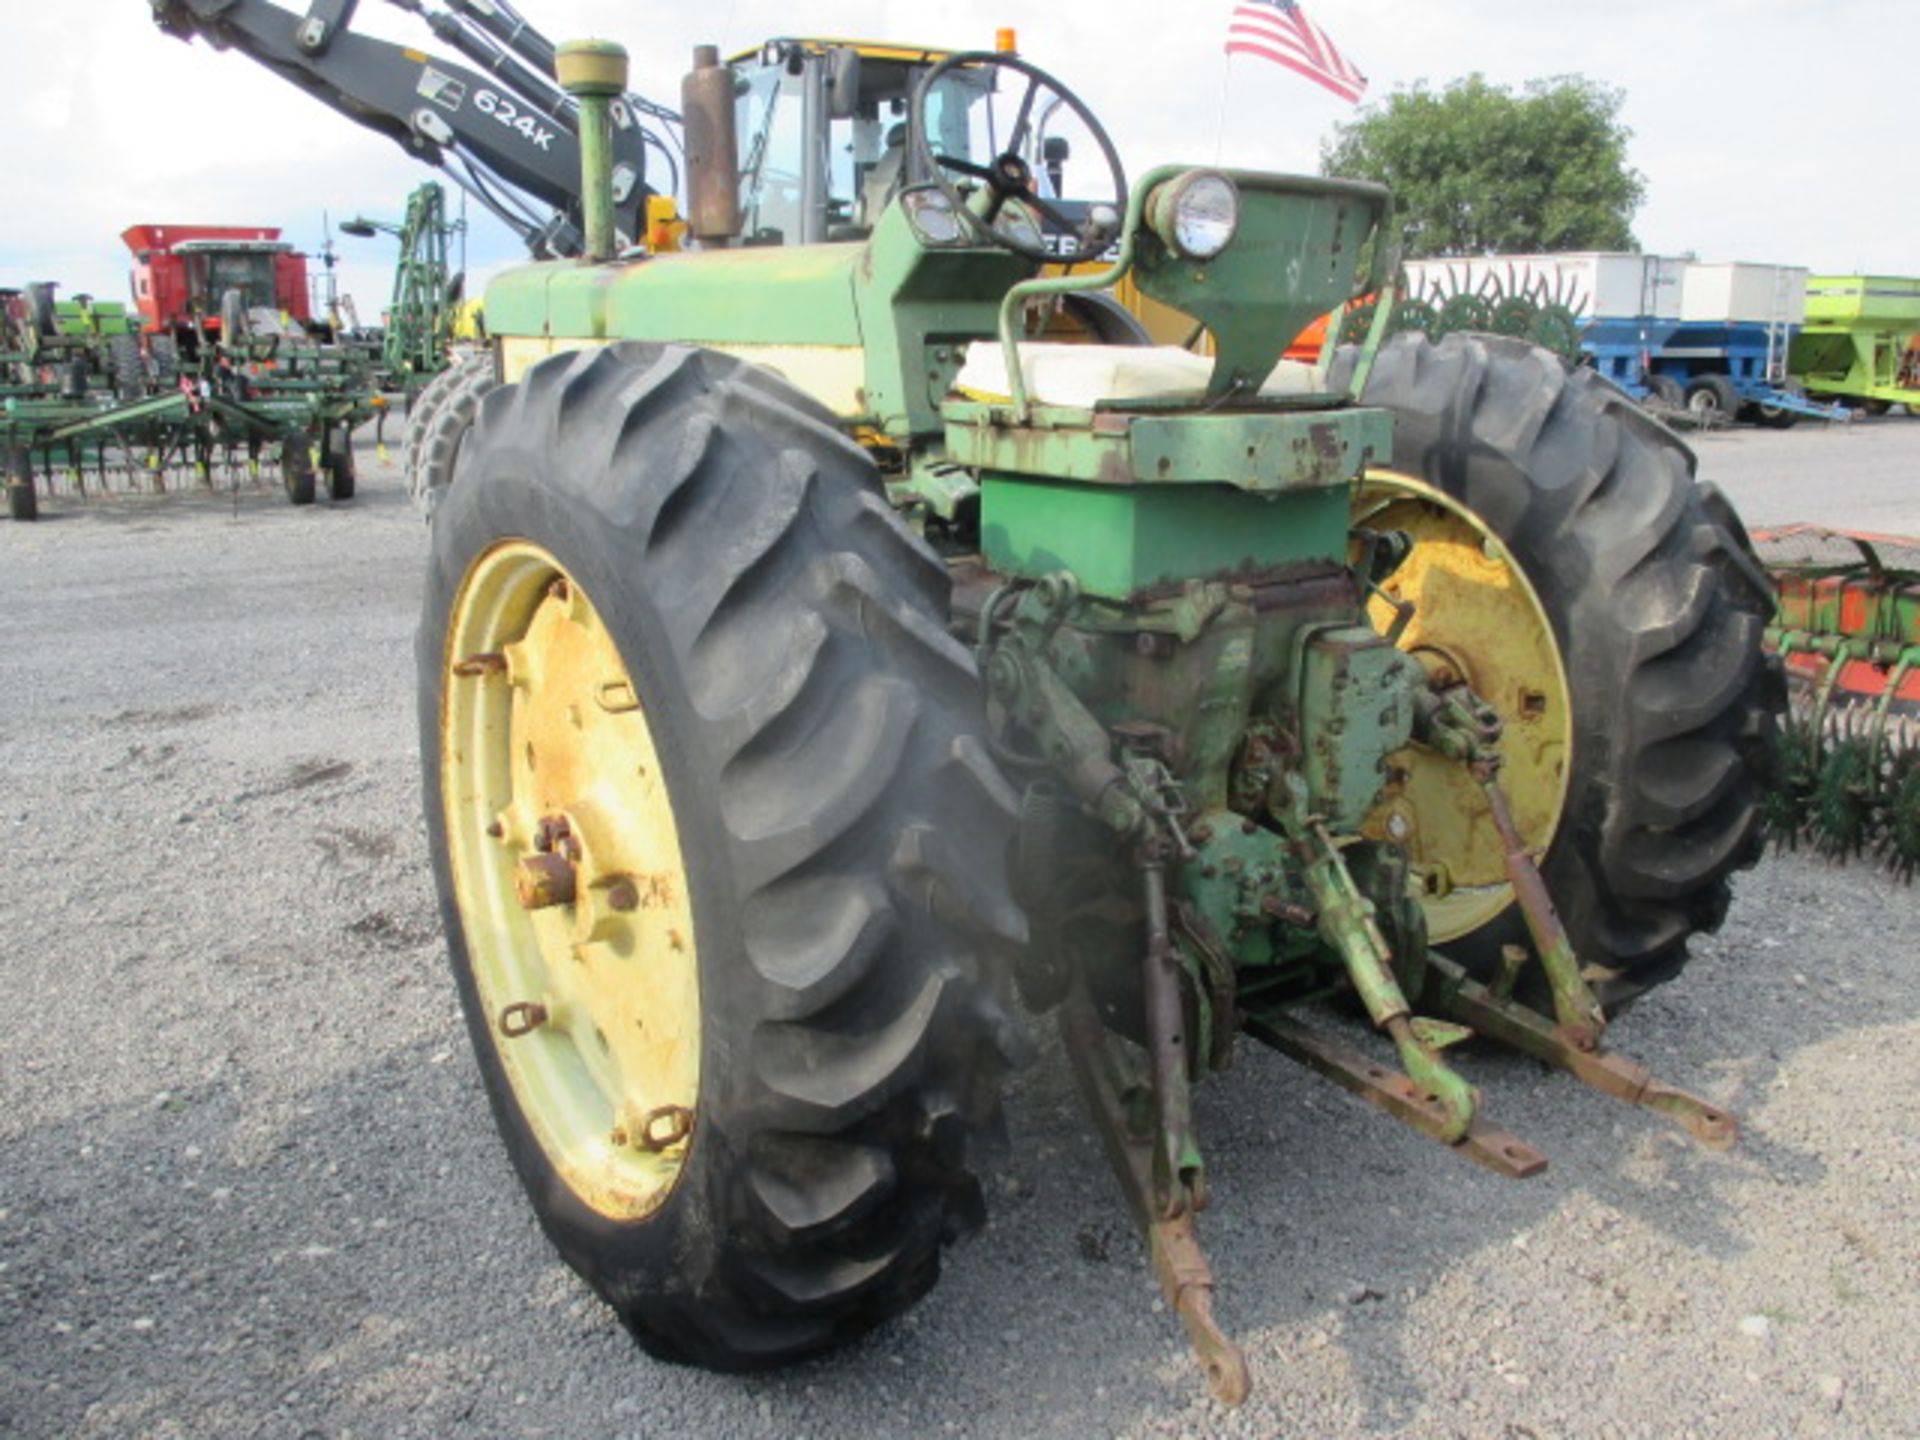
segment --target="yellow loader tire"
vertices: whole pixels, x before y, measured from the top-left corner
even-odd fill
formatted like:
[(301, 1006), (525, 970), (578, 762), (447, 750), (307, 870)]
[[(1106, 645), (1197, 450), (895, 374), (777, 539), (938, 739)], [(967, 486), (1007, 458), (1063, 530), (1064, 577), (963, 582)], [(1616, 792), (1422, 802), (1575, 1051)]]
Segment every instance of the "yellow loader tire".
[[(689, 346), (626, 343), (552, 358), (486, 397), (432, 528), (430, 569), (417, 651), (426, 815), (452, 965), (495, 1120), (547, 1236), (650, 1353), (723, 1371), (769, 1366), (845, 1341), (904, 1309), (936, 1281), (942, 1244), (981, 1219), (977, 1140), (998, 1134), (1001, 1079), (1027, 1041), (1011, 1004), (1010, 962), (1026, 931), (1005, 874), (1017, 800), (988, 757), (980, 686), (970, 651), (947, 633), (947, 570), (890, 508), (872, 462), (819, 407), (764, 369)], [(568, 1157), (543, 1142), (536, 1092), (511, 1071), (541, 1014), (498, 1009), (483, 961), (522, 920), (508, 901), (488, 912), (471, 873), (504, 831), (486, 821), (503, 798), (459, 791), (522, 761), (512, 726), (533, 701), (532, 628), (500, 661), (451, 654), (476, 632), (474, 590), (508, 555), (551, 566), (523, 584), (520, 609), (585, 603), (611, 647), (578, 712), (560, 705), (558, 729), (603, 725), (595, 704), (643, 719), (649, 785), (663, 785), (667, 804), (647, 843), (673, 842), (678, 877), (641, 876), (639, 907), (684, 896), (690, 918), (663, 947), (634, 947), (631, 964), (691, 967), (698, 1004), (638, 1016), (697, 1036), (698, 1091), (658, 1128), (662, 1143), (684, 1143), (679, 1168), (631, 1213), (569, 1180)], [(632, 781), (637, 755), (583, 778), (591, 807)], [(460, 686), (510, 686), (464, 730)], [(508, 752), (489, 768), (467, 752), (491, 736)], [(576, 760), (539, 755), (542, 784)], [(629, 1148), (653, 1121), (614, 1132)], [(578, 882), (587, 893), (591, 835)]]
[[(1570, 693), (1571, 751), (1564, 807), (1540, 868), (1571, 939), (1604, 1004), (1615, 1010), (1681, 970), (1689, 936), (1718, 928), (1728, 907), (1731, 874), (1757, 861), (1762, 849), (1761, 802), (1771, 778), (1771, 736), (1785, 698), (1779, 665), (1762, 650), (1772, 593), (1738, 517), (1715, 486), (1695, 481), (1695, 456), (1673, 433), (1603, 380), (1519, 339), (1457, 333), (1437, 342), (1403, 333), (1382, 346), (1362, 399), (1395, 415), (1393, 467), (1456, 498), (1499, 538), (1532, 585), (1554, 633)], [(1483, 975), (1496, 970), (1502, 945), (1526, 940), (1517, 906), (1510, 905), (1477, 930), (1439, 947)]]

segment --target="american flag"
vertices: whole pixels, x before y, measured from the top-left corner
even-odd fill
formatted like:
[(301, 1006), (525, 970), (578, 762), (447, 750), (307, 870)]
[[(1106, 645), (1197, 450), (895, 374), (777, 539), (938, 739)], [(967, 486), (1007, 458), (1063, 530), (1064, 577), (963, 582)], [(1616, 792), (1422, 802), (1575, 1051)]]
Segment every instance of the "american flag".
[(1368, 78), (1343, 57), (1324, 32), (1305, 15), (1296, 0), (1240, 0), (1232, 14), (1226, 48), (1228, 55), (1244, 54), (1274, 62), (1311, 80), (1351, 103), (1358, 103), (1366, 87)]

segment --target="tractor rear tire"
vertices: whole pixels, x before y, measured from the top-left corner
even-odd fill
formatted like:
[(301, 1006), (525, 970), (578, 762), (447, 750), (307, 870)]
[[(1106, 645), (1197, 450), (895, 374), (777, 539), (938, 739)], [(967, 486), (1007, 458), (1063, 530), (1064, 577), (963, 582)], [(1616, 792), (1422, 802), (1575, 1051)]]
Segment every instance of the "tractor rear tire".
[[(1770, 589), (1739, 520), (1717, 488), (1694, 480), (1695, 456), (1674, 434), (1589, 370), (1568, 370), (1550, 354), (1514, 340), (1457, 334), (1437, 343), (1401, 334), (1382, 347), (1363, 400), (1395, 413), (1394, 467), (1453, 496), (1497, 535), (1535, 590), (1561, 654), (1572, 710), (1570, 770), (1564, 805), (1541, 869), (1566, 929), (1604, 1004), (1614, 1010), (1681, 971), (1690, 935), (1719, 927), (1729, 902), (1730, 877), (1761, 854), (1761, 800), (1769, 779), (1771, 737), (1786, 695), (1780, 668), (1761, 648), (1772, 605)], [(1522, 917), (1511, 903), (1480, 928), (1442, 947), (1481, 976), (1495, 973), (1503, 944), (1526, 942)]]
[[(998, 1127), (1000, 1079), (1024, 1041), (1010, 1001), (1010, 957), (1026, 935), (1005, 874), (1016, 800), (988, 758), (983, 705), (972, 655), (947, 633), (947, 571), (888, 505), (872, 462), (819, 407), (767, 371), (707, 350), (626, 343), (552, 358), (486, 398), (436, 519), (417, 656), (426, 814), (453, 970), (497, 1126), (548, 1238), (651, 1353), (724, 1371), (766, 1367), (845, 1341), (906, 1308), (936, 1281), (942, 1241), (979, 1222), (974, 1137)], [(698, 1056), (681, 1163), (639, 1209), (580, 1166), (632, 1164), (595, 1137), (596, 1091), (584, 1113), (544, 1098), (507, 1028), (497, 976), (524, 964), (556, 986), (584, 984), (570, 966), (600, 964), (595, 947), (550, 950), (537, 922), (516, 919), (497, 850), (520, 833), (497, 823), (538, 786), (592, 782), (612, 796), (631, 773), (652, 774), (678, 858), (666, 888), (691, 908), (682, 960), (636, 945), (635, 958), (690, 967), (698, 1002), (647, 1013)], [(563, 670), (537, 627), (549, 602), (583, 609), (615, 653), (583, 672), (596, 699), (613, 683), (651, 740), (624, 739), (612, 763), (553, 753), (516, 729)], [(509, 656), (506, 674), (454, 671), (473, 642)], [(569, 1148), (564, 1125), (580, 1114), (596, 1150)], [(533, 568), (510, 587), (493, 579), (505, 556)], [(542, 1042), (569, 1055), (577, 1020)], [(483, 685), (520, 685), (492, 711)], [(636, 1093), (627, 1069), (613, 1093)]]
[(481, 400), (499, 385), (490, 351), (478, 351), (460, 358), (427, 388), (408, 423), (402, 462), (409, 494), (423, 518), (429, 521), (451, 482), (460, 450), (477, 414)]

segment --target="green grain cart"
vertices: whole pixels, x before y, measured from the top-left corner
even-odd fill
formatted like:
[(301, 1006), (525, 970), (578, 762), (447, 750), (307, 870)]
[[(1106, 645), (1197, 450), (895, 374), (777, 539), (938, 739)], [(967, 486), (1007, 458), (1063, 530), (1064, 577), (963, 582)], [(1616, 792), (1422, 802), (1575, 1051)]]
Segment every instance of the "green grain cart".
[(1879, 415), (1895, 404), (1920, 406), (1920, 278), (1876, 276), (1811, 276), (1808, 282), (1805, 325), (1790, 344), (1789, 370), (1813, 397), (1832, 397)]

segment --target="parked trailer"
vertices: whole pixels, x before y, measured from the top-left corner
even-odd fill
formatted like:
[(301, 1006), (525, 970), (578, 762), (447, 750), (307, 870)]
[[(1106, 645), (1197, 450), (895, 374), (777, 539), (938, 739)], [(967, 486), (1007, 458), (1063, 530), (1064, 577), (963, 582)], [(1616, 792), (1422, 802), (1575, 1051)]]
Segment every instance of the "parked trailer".
[(1842, 408), (1810, 401), (1789, 375), (1786, 356), (1805, 319), (1807, 272), (1805, 268), (1764, 264), (1687, 262), (1683, 278), (1679, 322), (1653, 354), (1652, 372), (1679, 384), (1689, 409), (1699, 416), (1717, 411), (1781, 429), (1804, 417), (1846, 419)]
[(1791, 343), (1788, 369), (1810, 395), (1830, 397), (1878, 414), (1896, 404), (1920, 406), (1920, 278), (1856, 275), (1811, 277), (1807, 284), (1805, 325)]
[(1743, 415), (1774, 426), (1790, 425), (1802, 416), (1845, 418), (1836, 407), (1809, 402), (1787, 374), (1787, 350), (1804, 317), (1806, 271), (1792, 267), (1745, 264), (1704, 264), (1673, 257), (1620, 252), (1570, 252), (1432, 259), (1407, 263), (1408, 293), (1443, 315), (1459, 294), (1493, 300), (1518, 295), (1549, 301), (1571, 312), (1578, 323), (1581, 360), (1636, 398), (1691, 412), (1700, 423)]

